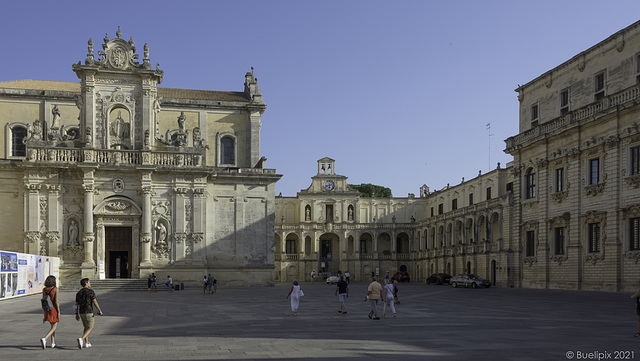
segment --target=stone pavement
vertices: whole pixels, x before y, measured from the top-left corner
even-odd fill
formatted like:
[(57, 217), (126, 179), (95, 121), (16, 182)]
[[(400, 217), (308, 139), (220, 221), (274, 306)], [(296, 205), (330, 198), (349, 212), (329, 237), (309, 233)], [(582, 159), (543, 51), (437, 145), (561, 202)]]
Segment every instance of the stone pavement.
[(400, 284), (398, 318), (386, 318), (378, 321), (367, 319), (368, 305), (363, 302), (367, 283), (351, 283), (346, 315), (338, 313), (339, 303), (334, 295), (335, 285), (302, 283), (304, 294), (298, 316), (292, 316), (289, 303), (285, 298), (290, 288), (289, 284), (258, 288), (219, 288), (216, 295), (202, 295), (201, 289), (188, 289), (172, 293), (162, 290), (157, 293), (96, 290), (104, 316), (96, 316), (96, 327), (90, 338), (93, 348), (78, 350), (76, 340), (81, 334), (82, 326), (73, 316), (74, 291), (61, 291), (62, 316), (57, 333), (57, 348), (42, 350), (38, 340), (48, 332), (49, 324), (43, 325), (39, 296), (29, 296), (0, 302), (0, 360), (265, 360), (269, 359), (366, 360), (552, 360), (585, 359), (591, 352), (610, 352), (610, 359), (615, 359), (616, 351), (630, 352), (616, 355), (640, 360), (640, 338), (635, 338), (635, 306), (628, 293), (491, 288), (487, 289), (464, 289), (422, 284)]

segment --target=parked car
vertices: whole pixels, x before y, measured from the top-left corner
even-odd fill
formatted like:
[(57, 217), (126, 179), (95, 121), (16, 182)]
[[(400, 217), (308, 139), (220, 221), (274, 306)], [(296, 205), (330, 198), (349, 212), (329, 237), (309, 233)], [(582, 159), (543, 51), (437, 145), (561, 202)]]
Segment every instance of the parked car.
[(340, 274), (338, 273), (331, 273), (326, 276), (326, 283), (329, 284), (336, 284), (339, 280)]
[(450, 278), (450, 283), (454, 288), (460, 286), (476, 288), (480, 287), (484, 287), (488, 288), (492, 285), (489, 281), (478, 276), (473, 274), (460, 274)]
[(407, 272), (397, 272), (390, 278), (393, 280), (395, 280), (399, 282), (410, 282), (410, 277)]
[(435, 283), (436, 285), (440, 285), (445, 284), (449, 285), (451, 276), (449, 274), (443, 273), (435, 273), (437, 274), (433, 274), (426, 279), (426, 283), (428, 284)]

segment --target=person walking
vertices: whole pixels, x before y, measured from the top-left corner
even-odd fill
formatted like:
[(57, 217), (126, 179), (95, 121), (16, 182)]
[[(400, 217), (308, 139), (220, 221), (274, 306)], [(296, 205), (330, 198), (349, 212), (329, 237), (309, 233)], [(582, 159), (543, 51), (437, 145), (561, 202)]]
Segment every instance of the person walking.
[(637, 329), (637, 333), (633, 335), (635, 336), (633, 337), (640, 337), (640, 289), (637, 290), (631, 297), (631, 298), (636, 300), (636, 313)]
[(210, 294), (214, 293), (212, 292), (213, 282), (213, 278), (209, 272), (209, 274), (207, 280), (207, 287), (209, 294)]
[(93, 307), (96, 307), (100, 316), (104, 315), (99, 305), (94, 291), (90, 288), (91, 286), (89, 278), (83, 278), (80, 283), (82, 287), (82, 289), (76, 293), (75, 307), (76, 306), (75, 316), (77, 321), (82, 320), (83, 328), (84, 329), (82, 337), (77, 339), (78, 347), (79, 349), (88, 348), (92, 346), (88, 338), (94, 327), (95, 320), (94, 316)]
[(383, 302), (384, 302), (382, 318), (385, 318), (387, 305), (389, 305), (391, 310), (393, 313), (393, 318), (397, 318), (396, 314), (394, 294), (394, 285), (392, 284), (387, 280), (385, 280), (385, 284), (383, 292), (384, 297), (383, 298)]
[(151, 277), (151, 289), (153, 292), (157, 292), (157, 277), (154, 272), (153, 274), (152, 272)]
[(218, 286), (217, 279), (213, 278), (212, 285), (213, 289), (213, 293), (217, 293), (217, 288)]
[(400, 302), (398, 296), (398, 282), (399, 281), (395, 280), (393, 282), (393, 295), (395, 304), (399, 304)]
[(167, 280), (166, 284), (169, 288), (169, 292), (173, 292), (174, 291), (173, 284), (173, 280), (169, 274), (167, 277)]
[(371, 277), (370, 283), (368, 287), (367, 294), (365, 299), (365, 303), (368, 300), (370, 304), (370, 311), (368, 317), (375, 320), (380, 320), (380, 317), (378, 315), (377, 304), (381, 297), (382, 290), (382, 286), (377, 282), (375, 277)]
[(350, 273), (351, 272), (347, 271), (345, 273), (345, 279), (348, 285), (350, 282)]
[(343, 276), (340, 276), (338, 283), (337, 281), (337, 286), (334, 294), (339, 296), (340, 306), (340, 310), (337, 312), (344, 314), (348, 313), (347, 312), (345, 303), (348, 296), (349, 289), (348, 288), (348, 283), (345, 281)]
[(51, 327), (45, 337), (40, 340), (42, 348), (45, 349), (46, 347), (47, 339), (51, 336), (51, 348), (55, 348), (55, 333), (57, 326), (59, 322), (59, 317), (60, 313), (59, 302), (58, 290), (56, 282), (56, 276), (50, 275), (45, 279), (43, 293), (43, 297), (48, 294), (52, 302), (53, 306), (50, 310), (44, 312), (44, 317), (43, 322), (49, 322)]
[(300, 286), (297, 280), (295, 279), (294, 278), (292, 286), (287, 296), (288, 300), (290, 296), (291, 298), (291, 308), (294, 316), (297, 316), (299, 305), (300, 298), (303, 294)]
[(313, 284), (315, 277), (315, 270), (312, 270), (311, 275), (311, 281)]
[(203, 282), (203, 295), (206, 294), (208, 284), (208, 280), (207, 275), (204, 275)]

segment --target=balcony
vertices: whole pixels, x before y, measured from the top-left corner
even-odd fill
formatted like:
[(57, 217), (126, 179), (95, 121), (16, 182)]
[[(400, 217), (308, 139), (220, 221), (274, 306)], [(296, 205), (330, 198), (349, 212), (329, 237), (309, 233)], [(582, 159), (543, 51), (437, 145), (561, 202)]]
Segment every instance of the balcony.
[(580, 108), (514, 136), (510, 137), (505, 140), (506, 146), (505, 152), (511, 153), (517, 148), (541, 138), (557, 130), (576, 125), (583, 121), (592, 119), (597, 116), (614, 110), (620, 105), (637, 101), (640, 96), (640, 86), (637, 85), (608, 96), (596, 102)]

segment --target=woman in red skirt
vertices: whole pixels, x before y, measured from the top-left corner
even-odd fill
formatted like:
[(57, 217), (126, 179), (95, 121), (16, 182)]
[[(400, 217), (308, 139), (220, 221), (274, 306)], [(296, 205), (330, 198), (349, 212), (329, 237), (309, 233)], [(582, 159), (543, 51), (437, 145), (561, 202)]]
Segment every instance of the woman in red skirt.
[(59, 320), (59, 316), (60, 312), (59, 305), (58, 289), (56, 286), (56, 276), (51, 275), (46, 278), (44, 285), (46, 286), (43, 290), (43, 298), (45, 295), (49, 295), (53, 304), (53, 308), (48, 311), (44, 311), (44, 316), (43, 323), (47, 321), (50, 322), (51, 328), (44, 338), (40, 339), (42, 348), (45, 349), (46, 347), (47, 338), (51, 337), (51, 348), (54, 348), (56, 346), (55, 341), (55, 331), (57, 327)]

